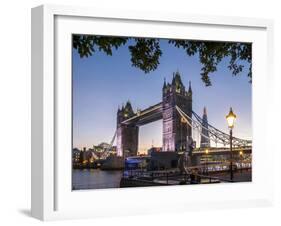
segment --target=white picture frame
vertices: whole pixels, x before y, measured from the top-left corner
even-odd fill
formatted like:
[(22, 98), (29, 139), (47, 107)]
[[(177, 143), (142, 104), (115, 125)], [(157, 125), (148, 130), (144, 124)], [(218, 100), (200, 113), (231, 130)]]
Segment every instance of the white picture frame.
[[(122, 11), (111, 9), (106, 10), (66, 6), (44, 5), (32, 9), (32, 187), (31, 213), (33, 217), (43, 220), (82, 218), (164, 212), (175, 212), (199, 209), (245, 207), (271, 205), (273, 201), (273, 178), (270, 177), (273, 167), (272, 163), (273, 151), (270, 147), (270, 136), (264, 136), (270, 129), (265, 120), (269, 117), (267, 113), (273, 107), (271, 97), (273, 82), (272, 64), (273, 60), (273, 24), (272, 20), (245, 18), (187, 15), (165, 12), (161, 13), (145, 12)], [(78, 33), (94, 34), (96, 31), (100, 34), (134, 36), (141, 35), (145, 37), (173, 37), (189, 39), (237, 41), (253, 42), (253, 113), (253, 181), (249, 183), (241, 183), (218, 185), (184, 186), (95, 190), (83, 191), (71, 191), (71, 149), (67, 152), (62, 150), (70, 147), (71, 129), (71, 80), (71, 33)], [(185, 29), (190, 29), (190, 33), (186, 36)]]

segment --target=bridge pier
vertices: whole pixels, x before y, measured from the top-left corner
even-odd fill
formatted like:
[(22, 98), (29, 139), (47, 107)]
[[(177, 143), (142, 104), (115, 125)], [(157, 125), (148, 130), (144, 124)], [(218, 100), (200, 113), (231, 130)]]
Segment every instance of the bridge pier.
[(135, 156), (137, 155), (138, 147), (138, 138), (139, 130), (138, 126), (130, 125), (122, 125), (118, 128), (117, 129), (117, 156), (122, 156), (126, 157), (131, 156)]
[(191, 158), (191, 166), (196, 166), (200, 165), (201, 160), (201, 156), (197, 155), (192, 155)]

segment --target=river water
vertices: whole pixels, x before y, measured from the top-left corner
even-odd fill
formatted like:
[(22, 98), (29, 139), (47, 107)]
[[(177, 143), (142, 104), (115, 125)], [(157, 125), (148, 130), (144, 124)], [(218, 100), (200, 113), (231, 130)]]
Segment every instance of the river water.
[(88, 189), (93, 189), (114, 188), (119, 188), (120, 186), (120, 182), (122, 175), (122, 171), (105, 171), (98, 169), (73, 169), (72, 176), (72, 184), (73, 190)]

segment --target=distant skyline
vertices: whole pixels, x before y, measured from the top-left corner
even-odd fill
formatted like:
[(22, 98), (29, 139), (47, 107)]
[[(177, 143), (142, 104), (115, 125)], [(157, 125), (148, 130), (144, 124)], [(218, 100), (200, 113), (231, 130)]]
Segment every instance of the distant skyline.
[[(202, 117), (204, 107), (207, 108), (208, 121), (217, 128), (228, 133), (227, 123), (225, 117), (228, 113), (231, 106), (237, 116), (235, 127), (233, 133), (234, 136), (245, 139), (251, 139), (252, 135), (252, 110), (251, 91), (252, 85), (248, 82), (247, 71), (247, 63), (244, 63), (246, 67), (242, 73), (234, 77), (227, 67), (228, 59), (223, 59), (219, 65), (216, 72), (210, 74), (210, 78), (213, 86), (205, 87), (200, 75), (201, 64), (197, 55), (191, 57), (187, 56), (184, 50), (176, 48), (169, 44), (167, 40), (162, 39), (160, 43), (163, 54), (160, 59), (160, 64), (156, 70), (150, 73), (146, 74), (138, 68), (131, 66), (130, 55), (127, 44), (114, 51), (112, 56), (108, 56), (102, 52), (96, 52), (91, 56), (87, 58), (81, 58), (75, 49), (73, 49), (73, 147), (81, 148), (86, 147), (88, 148), (103, 142), (110, 143), (116, 129), (116, 116), (118, 108), (130, 100), (134, 110), (139, 109), (144, 109), (161, 101), (162, 99), (162, 88), (165, 77), (167, 82), (171, 82), (173, 72), (179, 71), (184, 85), (188, 88), (188, 82), (191, 81), (193, 93), (193, 110)], [(143, 152), (152, 146), (162, 146), (162, 120), (157, 121), (140, 127), (139, 138), (139, 151)]]

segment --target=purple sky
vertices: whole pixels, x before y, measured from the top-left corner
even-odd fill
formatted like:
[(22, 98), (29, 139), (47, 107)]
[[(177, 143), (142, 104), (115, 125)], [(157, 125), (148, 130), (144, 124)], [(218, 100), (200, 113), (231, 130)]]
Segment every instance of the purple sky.
[[(200, 77), (200, 73), (201, 65), (199, 61), (198, 56), (188, 57), (183, 50), (174, 47), (162, 39), (160, 43), (163, 54), (160, 60), (160, 64), (156, 70), (148, 74), (146, 74), (140, 70), (131, 66), (129, 50), (127, 45), (120, 47), (117, 51), (113, 50), (113, 56), (108, 56), (101, 52), (96, 52), (93, 56), (81, 59), (75, 50), (73, 50), (73, 146), (78, 148), (87, 147), (98, 144), (102, 142), (110, 142), (115, 131), (116, 127), (116, 114), (118, 107), (128, 100), (130, 100), (134, 109), (144, 109), (161, 101), (162, 95), (162, 89), (164, 77), (168, 83), (172, 78), (172, 73), (178, 70), (180, 72), (184, 85), (188, 88), (188, 81), (192, 81), (193, 99), (193, 110), (201, 116), (203, 112), (203, 107), (207, 106), (208, 122), (223, 131), (228, 132), (227, 124), (225, 117), (229, 110), (230, 106), (232, 106), (237, 118), (234, 130), (234, 136), (247, 139), (251, 139), (252, 134), (251, 125), (251, 84), (248, 82), (247, 73), (248, 64), (245, 64), (245, 70), (234, 78), (227, 67), (228, 59), (224, 59), (218, 66), (218, 70), (210, 75), (213, 86), (209, 87), (205, 87)], [(162, 120), (140, 127), (139, 140), (139, 150), (144, 151), (152, 146), (162, 146)]]

